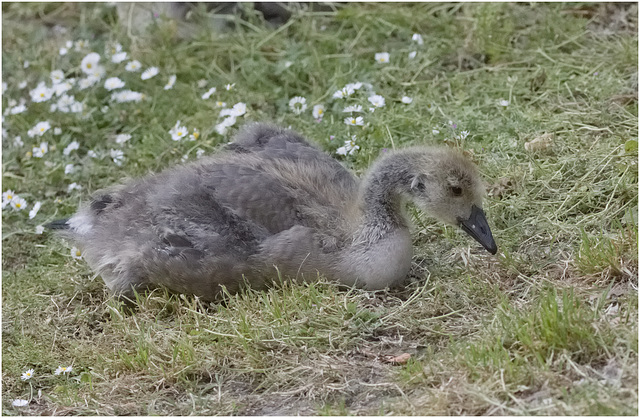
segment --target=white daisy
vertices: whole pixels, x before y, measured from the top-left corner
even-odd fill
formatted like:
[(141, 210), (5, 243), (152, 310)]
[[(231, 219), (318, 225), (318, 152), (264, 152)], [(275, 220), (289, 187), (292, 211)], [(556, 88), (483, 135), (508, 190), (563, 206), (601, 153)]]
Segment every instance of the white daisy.
[(227, 104), (226, 103), (226, 102), (221, 101), (217, 101), (216, 103), (216, 107), (221, 108), (225, 108)]
[(313, 109), (312, 114), (315, 119), (322, 119), (324, 115), (325, 111), (325, 109), (324, 105), (320, 104), (318, 104), (313, 107)]
[(196, 158), (200, 158), (204, 155), (205, 151), (201, 149), (197, 149), (196, 152)]
[(440, 133), (440, 131), (438, 129), (434, 128), (432, 130), (432, 134), (436, 135)]
[(13, 145), (16, 147), (20, 147), (24, 146), (24, 142), (22, 141), (21, 136), (16, 136), (13, 141)]
[(18, 86), (19, 89), (24, 89), (27, 85), (27, 81), (23, 81), (19, 83)]
[(347, 85), (333, 94), (333, 98), (345, 98), (349, 96), (355, 92), (355, 90), (353, 86)]
[(194, 128), (193, 133), (189, 136), (189, 140), (192, 141), (194, 141), (198, 139), (200, 135), (200, 133), (198, 129), (196, 128)]
[(48, 143), (46, 142), (42, 142), (39, 147), (33, 147), (32, 151), (33, 157), (38, 158), (42, 158), (48, 151)]
[(50, 77), (52, 81), (53, 84), (58, 84), (62, 82), (65, 78), (64, 73), (60, 70), (55, 70), (51, 72)]
[(236, 116), (229, 116), (221, 122), (215, 126), (215, 129), (218, 134), (223, 135), (225, 134), (227, 129), (235, 124), (236, 120)]
[(119, 52), (113, 55), (112, 54), (111, 61), (114, 63), (120, 63), (127, 59), (127, 52)]
[(89, 44), (88, 41), (84, 40), (79, 40), (75, 42), (74, 47), (75, 51), (79, 51), (88, 47)]
[(228, 91), (232, 90), (235, 86), (235, 83), (231, 84), (227, 84), (225, 85), (225, 89)]
[(499, 105), (505, 107), (509, 106), (510, 102), (509, 101), (504, 99), (500, 99), (498, 102)]
[[(82, 252), (76, 247), (72, 247), (70, 251), (71, 256), (75, 259), (81, 259), (82, 257)], [(62, 373), (66, 373), (71, 370), (67, 370), (67, 368), (62, 367), (58, 367), (54, 373), (59, 376)]]
[(343, 109), (343, 113), (363, 112), (362, 111), (362, 106), (360, 105), (352, 105), (348, 106)]
[(346, 89), (347, 87), (347, 90), (352, 91), (359, 90), (363, 85), (363, 83), (361, 82), (356, 82), (354, 83), (350, 83), (345, 86)]
[(89, 156), (91, 158), (99, 158), (98, 154), (93, 150), (88, 150), (87, 152), (87, 156)]
[(351, 139), (346, 141), (345, 142), (343, 146), (338, 148), (335, 152), (339, 155), (352, 155), (359, 149), (360, 149), (359, 145), (356, 144), (356, 137), (354, 134)]
[(244, 102), (240, 102), (236, 104), (235, 104), (231, 110), (233, 112), (231, 116), (237, 117), (245, 114), (247, 110), (247, 106)]
[(26, 111), (27, 109), (27, 107), (23, 104), (21, 104), (10, 108), (9, 113), (13, 115), (22, 113)]
[(176, 81), (176, 76), (175, 74), (170, 76), (168, 81), (166, 85), (164, 86), (164, 90), (167, 90), (172, 89)]
[(124, 153), (122, 150), (112, 149), (110, 151), (110, 156), (115, 164), (118, 166), (121, 166), (124, 160)]
[(76, 182), (72, 182), (74, 183), (69, 184), (68, 188), (68, 192), (70, 192), (74, 190), (82, 190), (82, 186), (76, 183)]
[(45, 86), (44, 82), (40, 82), (36, 88), (30, 91), (31, 100), (36, 103), (48, 101), (53, 95), (53, 90)]
[(413, 98), (407, 96), (403, 96), (401, 99), (401, 102), (405, 104), (411, 104), (413, 100)]
[(424, 42), (423, 39), (422, 35), (415, 33), (412, 36), (412, 41), (416, 42), (419, 45), (423, 45)]
[(141, 68), (142, 67), (140, 62), (136, 60), (134, 60), (129, 62), (128, 62), (125, 68), (126, 71), (132, 72), (136, 72), (140, 70)]
[(375, 61), (379, 63), (389, 63), (390, 61), (390, 54), (387, 52), (382, 52), (380, 53), (376, 53), (375, 56)]
[(83, 90), (92, 86), (96, 84), (99, 80), (99, 79), (92, 76), (82, 79), (78, 82), (78, 86), (79, 90)]
[(20, 399), (16, 399), (12, 401), (12, 405), (15, 407), (23, 407), (28, 405), (29, 403), (29, 401), (28, 400)]
[(385, 105), (385, 98), (379, 95), (373, 95), (369, 97), (368, 96), (368, 101), (375, 107), (384, 107)]
[(307, 106), (306, 102), (306, 98), (299, 96), (297, 96), (292, 98), (289, 102), (289, 106), (293, 113), (294, 113), (298, 115), (302, 113), (306, 110)]
[[(37, 214), (39, 210), (41, 207), (41, 202), (39, 201), (37, 201), (32, 208), (29, 213), (29, 219), (33, 219)], [(31, 369), (31, 374), (33, 374), (33, 369)], [(30, 374), (29, 379), (31, 376)], [(27, 379), (22, 379), (25, 380)]]
[(79, 144), (77, 141), (73, 141), (63, 150), (63, 154), (66, 156), (68, 156), (69, 155), (71, 151), (79, 149)]
[(106, 80), (103, 87), (110, 91), (116, 89), (121, 88), (125, 86), (125, 84), (122, 80), (117, 77), (111, 77)]
[(180, 120), (178, 120), (175, 125), (169, 132), (173, 141), (178, 141), (187, 136), (188, 134), (188, 129), (184, 126), (180, 126)]
[(76, 103), (74, 96), (69, 96), (65, 94), (58, 100), (57, 105), (57, 109), (62, 112), (64, 113), (68, 113), (70, 111), (70, 107)]
[(144, 80), (150, 79), (151, 78), (155, 76), (159, 73), (159, 71), (157, 67), (151, 67), (147, 69), (141, 74), (141, 79)]
[(417, 53), (417, 51), (412, 51), (408, 54), (408, 58), (410, 59), (414, 59), (416, 57)]
[(68, 52), (68, 48), (64, 47), (61, 47), (59, 50), (59, 55), (63, 56), (67, 54)]
[(115, 138), (115, 142), (119, 144), (123, 144), (131, 139), (132, 136), (129, 134), (118, 134)]
[(35, 229), (35, 233), (39, 235), (42, 235), (44, 231), (44, 226), (42, 225), (37, 225)]
[(111, 99), (119, 103), (132, 102), (138, 102), (143, 99), (144, 95), (138, 92), (134, 92), (130, 90), (122, 90), (117, 92), (113, 93)]
[(64, 173), (66, 174), (70, 174), (74, 173), (75, 169), (75, 166), (72, 164), (67, 164), (64, 169)]
[(20, 197), (16, 196), (10, 202), (11, 207), (16, 210), (20, 211), (24, 209), (28, 206), (26, 200)]
[(39, 122), (32, 128), (27, 132), (29, 137), (40, 136), (44, 135), (51, 127), (50, 123), (47, 121), (41, 121), (43, 122)]
[(17, 197), (19, 196), (12, 191), (13, 190), (8, 189), (6, 192), (2, 193), (2, 209), (4, 209), (7, 205), (11, 203), (11, 201)]
[(212, 87), (205, 93), (200, 97), (204, 100), (205, 100), (209, 99), (211, 95), (215, 93), (216, 92), (216, 88), (214, 87)]
[(359, 116), (357, 117), (353, 117), (353, 116), (344, 119), (344, 123), (348, 125), (355, 126), (360, 126), (364, 125), (364, 122), (363, 117)]
[(91, 52), (84, 57), (81, 62), (81, 68), (84, 73), (91, 76), (94, 72), (95, 68), (99, 66), (99, 62), (101, 58), (100, 55), (94, 52)]

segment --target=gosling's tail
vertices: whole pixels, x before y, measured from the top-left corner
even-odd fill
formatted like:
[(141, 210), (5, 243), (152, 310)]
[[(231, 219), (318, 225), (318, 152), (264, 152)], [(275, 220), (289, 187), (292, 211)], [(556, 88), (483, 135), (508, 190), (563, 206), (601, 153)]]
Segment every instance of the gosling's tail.
[(70, 218), (65, 218), (63, 219), (55, 220), (50, 223), (44, 225), (46, 228), (54, 230), (65, 230), (70, 228), (68, 222)]

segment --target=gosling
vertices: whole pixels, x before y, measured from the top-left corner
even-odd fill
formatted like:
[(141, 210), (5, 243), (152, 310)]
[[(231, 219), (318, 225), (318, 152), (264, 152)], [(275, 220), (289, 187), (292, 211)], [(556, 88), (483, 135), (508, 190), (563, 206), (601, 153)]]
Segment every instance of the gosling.
[(389, 152), (375, 162), (361, 181), (337, 161), (315, 147), (295, 132), (265, 124), (254, 124), (245, 128), (226, 149), (212, 156), (100, 191), (71, 218), (56, 221), (49, 225), (81, 249), (84, 259), (116, 295), (131, 297), (133, 292), (163, 286), (175, 292), (195, 295), (205, 300), (216, 300), (224, 286), (230, 292), (237, 292), (244, 284), (261, 290), (278, 277), (296, 280), (314, 280), (320, 275), (343, 284), (373, 290), (399, 285), (405, 278), (411, 265), (412, 245), (405, 205), (410, 200), (428, 214), (446, 223), (459, 226), (493, 255), (497, 248), (482, 208), (484, 186), (475, 166), (460, 153), (447, 148), (415, 147)]

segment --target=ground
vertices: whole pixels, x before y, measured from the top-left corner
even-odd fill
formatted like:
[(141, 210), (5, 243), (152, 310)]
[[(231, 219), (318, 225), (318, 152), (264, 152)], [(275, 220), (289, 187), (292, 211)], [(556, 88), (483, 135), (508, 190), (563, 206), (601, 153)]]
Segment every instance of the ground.
[[(321, 10), (294, 6), (288, 23), (275, 27), (243, 4), (244, 19), (231, 16), (229, 31), (212, 30), (206, 10), (198, 8), (187, 16), (188, 26), (158, 14), (144, 30), (129, 31), (109, 4), (3, 3), (3, 145), (2, 408), (5, 415), (450, 415), (638, 415), (638, 207), (637, 4), (488, 3), (348, 4)], [(38, 226), (73, 213), (91, 193), (110, 184), (217, 152), (241, 126), (252, 120), (269, 121), (298, 130), (359, 175), (385, 150), (416, 144), (461, 147), (478, 165), (489, 190), (484, 206), (500, 252), (493, 257), (463, 233), (409, 207), (415, 251), (411, 272), (404, 289), (373, 292), (340, 288), (335, 283), (281, 284), (266, 291), (246, 291), (214, 304), (161, 291), (141, 296), (132, 312), (115, 301), (69, 245)], [(359, 82), (346, 98), (335, 97), (347, 84)], [(347, 125), (345, 117), (362, 116), (364, 125)], [(342, 112), (346, 106), (362, 105), (362, 112)], [(134, 59), (141, 68), (130, 72)]]

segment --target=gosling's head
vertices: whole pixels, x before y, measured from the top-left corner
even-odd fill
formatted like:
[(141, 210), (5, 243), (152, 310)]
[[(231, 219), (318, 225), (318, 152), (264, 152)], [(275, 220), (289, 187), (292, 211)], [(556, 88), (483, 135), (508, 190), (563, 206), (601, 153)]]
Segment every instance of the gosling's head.
[(405, 194), (421, 209), (443, 222), (459, 226), (481, 244), (492, 254), (496, 254), (497, 246), (494, 240), (485, 215), (482, 209), (482, 202), (484, 195), (485, 187), (476, 167), (473, 163), (457, 151), (445, 148), (410, 148), (400, 152), (408, 173), (403, 186)]

